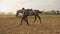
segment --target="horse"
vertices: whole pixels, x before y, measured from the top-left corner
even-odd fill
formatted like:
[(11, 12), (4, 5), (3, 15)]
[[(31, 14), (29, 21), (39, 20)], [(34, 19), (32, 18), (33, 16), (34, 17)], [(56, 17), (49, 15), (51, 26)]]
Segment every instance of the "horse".
[(23, 16), (21, 20), (21, 24), (19, 25), (22, 25), (22, 21), (25, 20), (27, 24), (28, 25), (29, 25), (28, 18), (26, 17), (30, 16), (34, 16), (35, 18), (33, 23), (36, 23), (34, 22), (38, 19), (37, 18), (39, 19), (41, 24), (42, 24), (41, 17), (40, 18), (39, 13), (43, 13), (42, 12), (38, 10), (26, 9), (22, 8), (25, 10), (18, 10), (17, 9), (16, 16), (18, 16), (20, 12), (21, 14), (22, 12)]

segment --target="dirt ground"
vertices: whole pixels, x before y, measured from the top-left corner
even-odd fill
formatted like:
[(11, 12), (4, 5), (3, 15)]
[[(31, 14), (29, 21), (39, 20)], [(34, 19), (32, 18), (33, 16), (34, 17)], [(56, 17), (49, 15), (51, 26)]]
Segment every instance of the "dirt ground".
[(24, 21), (21, 26), (20, 23), (20, 19), (15, 18), (11, 19), (13, 18), (8, 19), (10, 18), (1, 18), (0, 21), (0, 34), (60, 34), (60, 18), (42, 18), (42, 23), (41, 25), (38, 19), (37, 20), (34, 24), (32, 23), (34, 19), (29, 19), (29, 25), (30, 23), (29, 27)]

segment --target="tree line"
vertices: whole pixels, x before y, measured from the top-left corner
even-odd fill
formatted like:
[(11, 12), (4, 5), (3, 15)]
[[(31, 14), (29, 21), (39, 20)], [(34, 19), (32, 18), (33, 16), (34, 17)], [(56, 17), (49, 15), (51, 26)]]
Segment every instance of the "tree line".
[[(55, 11), (56, 10), (52, 10), (48, 11), (41, 11), (42, 13), (40, 14), (45, 15), (60, 15), (60, 11), (59, 10)], [(10, 12), (4, 13), (6, 12), (0, 12), (0, 15), (16, 15), (12, 12)]]
[(60, 15), (60, 11), (59, 10), (55, 11), (56, 10), (51, 10), (49, 11), (42, 11), (42, 14), (49, 15)]

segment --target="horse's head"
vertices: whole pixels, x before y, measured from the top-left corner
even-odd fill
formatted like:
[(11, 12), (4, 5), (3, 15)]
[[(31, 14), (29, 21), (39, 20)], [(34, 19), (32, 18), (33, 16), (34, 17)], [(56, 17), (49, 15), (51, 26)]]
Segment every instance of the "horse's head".
[(16, 18), (17, 16), (18, 18), (19, 10), (17, 10), (16, 14)]
[(17, 10), (16, 15), (16, 17), (20, 17), (18, 16), (23, 14), (23, 11), (21, 10)]

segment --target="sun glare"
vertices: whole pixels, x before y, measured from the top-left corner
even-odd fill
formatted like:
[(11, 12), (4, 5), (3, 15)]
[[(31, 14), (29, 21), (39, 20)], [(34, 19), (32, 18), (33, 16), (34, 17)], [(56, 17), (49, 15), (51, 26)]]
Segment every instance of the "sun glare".
[(5, 12), (9, 10), (9, 6), (4, 4), (5, 5), (1, 5), (0, 8), (1, 11)]

